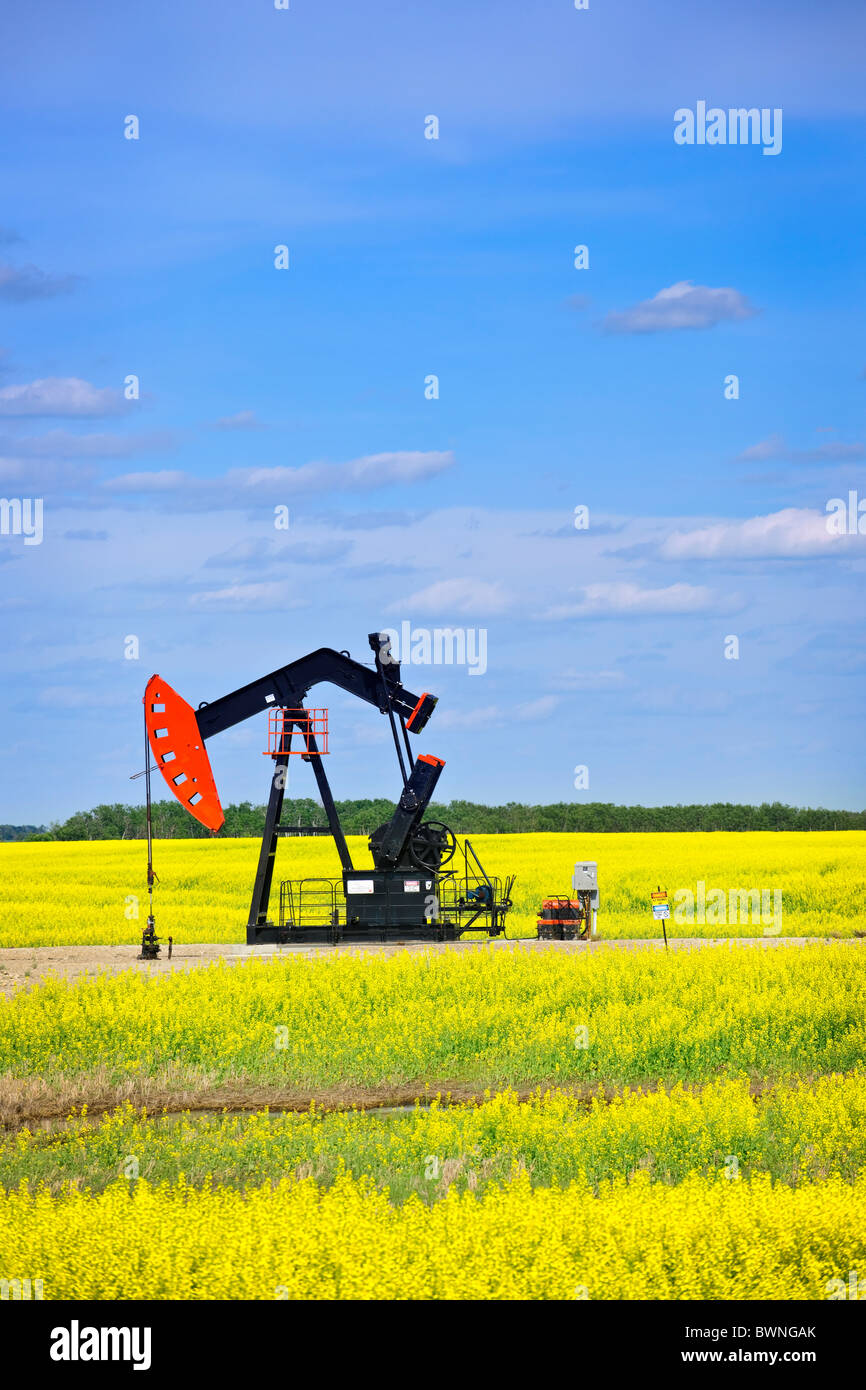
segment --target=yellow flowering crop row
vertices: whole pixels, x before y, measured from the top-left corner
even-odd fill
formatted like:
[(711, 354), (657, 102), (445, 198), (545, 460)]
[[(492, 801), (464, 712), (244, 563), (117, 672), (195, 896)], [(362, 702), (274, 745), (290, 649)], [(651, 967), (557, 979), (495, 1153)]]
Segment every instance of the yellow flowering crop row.
[(597, 1196), (584, 1184), (533, 1190), (525, 1173), (478, 1196), (453, 1191), (429, 1208), (414, 1196), (396, 1208), (369, 1180), (341, 1177), (326, 1190), (310, 1179), (262, 1186), (245, 1194), (229, 1188), (192, 1189), (181, 1180), (171, 1187), (119, 1180), (99, 1195), (73, 1193), (61, 1199), (22, 1189), (0, 1196), (0, 1271), (5, 1278), (42, 1279), (45, 1299), (507, 1299), (819, 1299), (848, 1282), (851, 1271), (866, 1268), (866, 1176), (851, 1185), (837, 1179), (793, 1189), (759, 1176), (747, 1182), (691, 1175), (675, 1188), (652, 1183), (645, 1177), (605, 1184)]
[(214, 1080), (246, 1078), (278, 1086), (310, 1087), (430, 1081), (435, 1090), (453, 1080), (495, 1087), (560, 1082), (642, 1082), (648, 1079), (702, 1080), (724, 1071), (731, 1075), (803, 1074), (853, 1070), (866, 1054), (866, 952), (859, 942), (761, 948), (721, 944), (694, 951), (573, 954), (532, 950), (321, 955), (227, 964), (151, 978), (134, 971), (67, 981), (56, 979), (13, 995), (0, 1011), (0, 1073), (42, 1077), (50, 1084), (100, 1068), (107, 1080), (159, 1075), (179, 1066)]
[[(597, 859), (602, 895), (601, 933), (608, 936), (659, 937), (659, 924), (652, 919), (649, 895), (659, 882), (668, 888), (674, 910), (668, 933), (683, 936), (761, 936), (771, 909), (756, 923), (752, 907), (747, 921), (731, 921), (731, 890), (764, 891), (768, 907), (781, 892), (781, 920), (769, 923), (775, 935), (849, 935), (866, 927), (866, 831), (649, 834), (535, 834), (472, 837), (490, 873), (518, 875), (509, 936), (534, 936), (536, 912), (546, 894), (568, 892), (575, 860)], [(146, 913), (144, 844), (139, 840), (0, 844), (0, 946), (57, 945), (133, 942), (139, 940)], [(259, 846), (252, 839), (161, 841), (156, 846), (158, 931), (180, 942), (242, 941)], [(276, 863), (276, 878), (339, 875), (340, 865), (330, 839), (281, 840)], [(350, 837), (350, 848), (357, 867), (371, 864), (365, 838)], [(696, 898), (692, 922), (685, 919), (687, 900), (682, 898), (678, 922), (674, 893), (689, 892)], [(710, 905), (702, 914), (697, 904), (701, 883)], [(727, 910), (721, 914), (719, 896), (709, 896), (721, 889)]]
[(128, 1103), (94, 1123), (79, 1115), (51, 1134), (24, 1129), (0, 1140), (0, 1185), (11, 1190), (24, 1178), (60, 1193), (71, 1183), (100, 1190), (122, 1175), (174, 1184), (182, 1172), (193, 1186), (212, 1180), (243, 1187), (305, 1174), (327, 1184), (345, 1170), (357, 1178), (369, 1176), (397, 1202), (416, 1192), (426, 1203), (440, 1200), (452, 1185), (476, 1192), (507, 1178), (516, 1164), (528, 1171), (534, 1187), (580, 1180), (594, 1184), (643, 1172), (656, 1181), (675, 1184), (692, 1172), (748, 1178), (761, 1171), (792, 1185), (820, 1181), (834, 1175), (853, 1180), (866, 1168), (866, 1073), (785, 1084), (752, 1096), (747, 1080), (712, 1082), (698, 1090), (627, 1091), (608, 1102), (597, 1096), (588, 1104), (560, 1091), (540, 1093), (522, 1104), (512, 1092), (489, 1095), (478, 1105), (444, 1106), (437, 1102), (402, 1114), (343, 1112), (268, 1113), (144, 1117)]

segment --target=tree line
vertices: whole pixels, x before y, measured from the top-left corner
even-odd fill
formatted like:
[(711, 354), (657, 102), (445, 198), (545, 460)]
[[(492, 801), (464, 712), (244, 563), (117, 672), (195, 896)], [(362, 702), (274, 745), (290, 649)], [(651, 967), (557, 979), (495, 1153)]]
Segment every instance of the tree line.
[[(866, 812), (794, 807), (777, 802), (754, 806), (726, 803), (648, 807), (601, 803), (530, 805), (512, 802), (496, 807), (456, 799), (448, 803), (431, 803), (426, 818), (442, 821), (458, 834), (549, 832), (573, 833), (723, 831), (792, 831), (866, 829)], [(142, 839), (146, 834), (144, 806), (115, 803), (76, 813), (64, 821), (45, 826), (0, 825), (0, 841)], [(336, 802), (345, 833), (367, 835), (392, 816), (394, 802), (384, 799), (361, 799)], [(160, 801), (153, 804), (153, 831), (156, 838), (206, 838), (211, 835), (175, 801)], [(222, 837), (259, 837), (264, 830), (265, 806), (243, 802), (226, 807)], [(282, 825), (326, 827), (327, 821), (322, 806), (310, 797), (283, 802)]]

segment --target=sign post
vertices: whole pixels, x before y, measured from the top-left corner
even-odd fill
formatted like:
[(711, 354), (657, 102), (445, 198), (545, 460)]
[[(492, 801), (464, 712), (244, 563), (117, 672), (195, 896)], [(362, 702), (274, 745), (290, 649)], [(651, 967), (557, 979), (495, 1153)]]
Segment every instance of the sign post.
[(653, 918), (661, 921), (666, 951), (668, 949), (665, 922), (670, 916), (667, 890), (658, 885), (656, 890), (651, 892), (651, 898)]

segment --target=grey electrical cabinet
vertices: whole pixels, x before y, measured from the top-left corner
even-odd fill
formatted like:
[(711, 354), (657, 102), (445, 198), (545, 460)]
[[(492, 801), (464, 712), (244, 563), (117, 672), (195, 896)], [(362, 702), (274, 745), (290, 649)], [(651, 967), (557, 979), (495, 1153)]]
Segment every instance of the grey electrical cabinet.
[(592, 914), (591, 937), (595, 938), (597, 934), (597, 916), (599, 905), (599, 895), (597, 869), (597, 861), (584, 861), (575, 864), (573, 878), (573, 891), (578, 892), (589, 892)]

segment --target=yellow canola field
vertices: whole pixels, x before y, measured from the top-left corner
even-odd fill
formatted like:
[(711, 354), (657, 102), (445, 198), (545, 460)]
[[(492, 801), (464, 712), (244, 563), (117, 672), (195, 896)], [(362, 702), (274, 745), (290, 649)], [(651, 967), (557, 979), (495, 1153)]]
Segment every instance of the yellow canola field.
[(584, 1183), (532, 1190), (526, 1172), (477, 1195), (452, 1191), (430, 1207), (414, 1195), (397, 1207), (369, 1180), (341, 1176), (329, 1189), (289, 1178), (242, 1193), (230, 1188), (191, 1188), (182, 1180), (171, 1186), (119, 1179), (98, 1196), (74, 1192), (60, 1199), (21, 1188), (0, 1197), (0, 1267), (8, 1278), (42, 1279), (44, 1299), (454, 1299), (493, 1300), (540, 1299), (825, 1299), (847, 1288), (851, 1271), (866, 1268), (866, 1176), (849, 1185), (838, 1178), (794, 1189), (759, 1176), (747, 1182), (690, 1175), (675, 1188), (652, 1183), (644, 1176), (605, 1183), (596, 1197)]
[(530, 1085), (551, 1081), (642, 1081), (648, 1078), (707, 1079), (723, 1071), (757, 1077), (851, 1071), (866, 1057), (866, 948), (858, 942), (811, 943), (770, 948), (717, 945), (696, 951), (567, 953), (529, 950), (318, 954), (212, 966), (150, 978), (137, 969), (67, 982), (59, 978), (16, 992), (0, 1010), (0, 1076), (37, 1077), (44, 1086), (99, 1073), (102, 1087), (149, 1075), (172, 1087), (231, 1080), (306, 1088), (314, 1096), (324, 1087), (463, 1082), (482, 1085)]
[[(569, 893), (573, 863), (586, 859), (598, 861), (601, 896), (600, 934), (607, 937), (658, 938), (661, 925), (652, 919), (649, 894), (659, 883), (669, 891), (672, 913), (669, 936), (851, 935), (866, 929), (866, 831), (571, 835), (553, 833), (470, 837), (490, 874), (518, 874), (508, 936), (534, 936), (536, 912), (546, 894)], [(145, 848), (141, 840), (0, 844), (0, 947), (131, 943), (139, 940), (146, 915)], [(255, 840), (165, 840), (155, 845), (157, 931), (180, 942), (242, 942), (259, 847)], [(278, 850), (272, 911), (277, 909), (279, 878), (339, 876), (339, 863), (331, 839), (281, 840)], [(364, 837), (348, 838), (356, 867), (372, 864)], [(741, 901), (740, 892), (758, 894)]]

